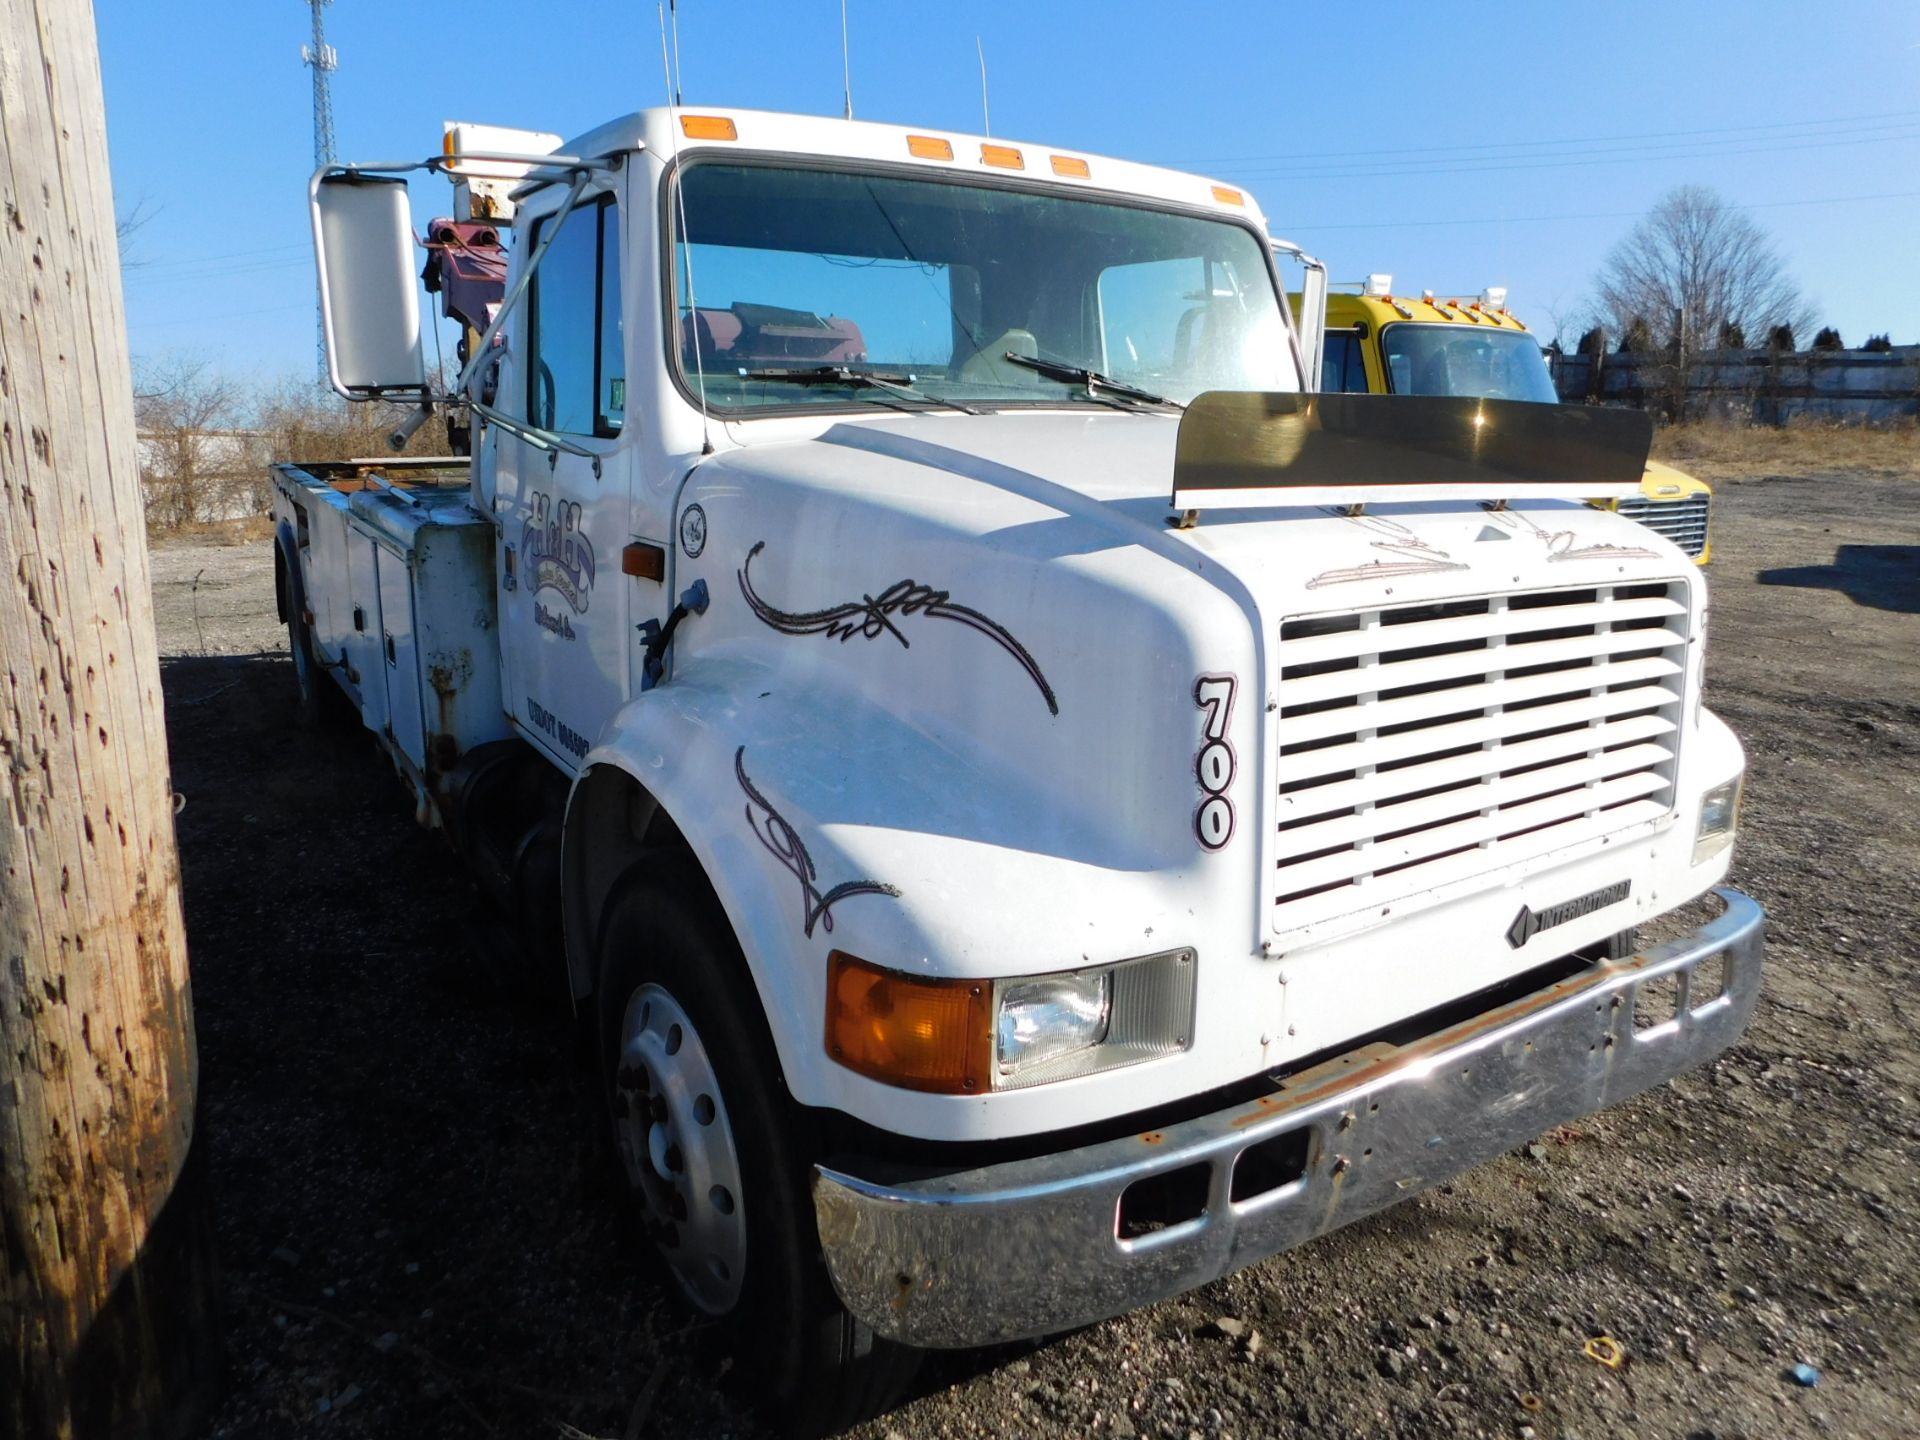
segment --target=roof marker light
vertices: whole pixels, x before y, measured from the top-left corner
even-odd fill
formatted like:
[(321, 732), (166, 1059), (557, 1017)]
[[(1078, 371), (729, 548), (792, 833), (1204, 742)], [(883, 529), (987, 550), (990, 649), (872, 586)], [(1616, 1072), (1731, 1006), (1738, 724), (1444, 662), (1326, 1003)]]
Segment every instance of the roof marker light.
[(733, 141), (738, 139), (736, 126), (731, 118), (723, 116), (693, 115), (684, 114), (680, 117), (683, 134), (690, 139), (718, 140)]
[(1243, 193), (1239, 190), (1223, 186), (1216, 185), (1212, 187), (1213, 198), (1219, 203), (1236, 206), (1243, 206), (1245, 202)]
[(1090, 165), (1085, 159), (1058, 155), (1050, 155), (1051, 170), (1057, 175), (1079, 178), (1090, 178)]
[(954, 150), (951, 142), (944, 138), (909, 134), (907, 138), (909, 153), (918, 158), (948, 161), (954, 160)]
[(981, 147), (981, 162), (987, 165), (1005, 169), (1024, 170), (1024, 159), (1020, 150), (1012, 147), (983, 143)]

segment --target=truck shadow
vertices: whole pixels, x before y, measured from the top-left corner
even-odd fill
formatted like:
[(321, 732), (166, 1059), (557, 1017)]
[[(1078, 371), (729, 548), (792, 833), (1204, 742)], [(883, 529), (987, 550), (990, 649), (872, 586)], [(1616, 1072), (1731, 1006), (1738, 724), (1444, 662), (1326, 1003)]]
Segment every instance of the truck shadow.
[(1855, 604), (1900, 613), (1920, 613), (1920, 545), (1843, 545), (1837, 548), (1832, 565), (1779, 568), (1758, 573), (1759, 584), (1835, 590), (1845, 594)]

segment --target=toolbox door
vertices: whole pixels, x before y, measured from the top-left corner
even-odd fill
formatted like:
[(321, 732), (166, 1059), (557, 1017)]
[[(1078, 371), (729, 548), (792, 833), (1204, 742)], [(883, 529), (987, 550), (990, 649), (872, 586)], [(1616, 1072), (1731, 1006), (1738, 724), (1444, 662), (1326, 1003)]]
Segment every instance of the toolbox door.
[(424, 774), (425, 748), (420, 668), (410, 568), (406, 556), (380, 545), (376, 549), (381, 622), (381, 649), (379, 669), (387, 696), (388, 732), (396, 747)]

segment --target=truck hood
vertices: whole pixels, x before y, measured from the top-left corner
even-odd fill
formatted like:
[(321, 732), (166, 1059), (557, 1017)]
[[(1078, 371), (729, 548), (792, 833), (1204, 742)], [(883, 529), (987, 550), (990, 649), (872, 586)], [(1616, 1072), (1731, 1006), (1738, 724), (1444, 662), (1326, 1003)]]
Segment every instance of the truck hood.
[(1254, 609), (1293, 614), (1512, 588), (1534, 570), (1543, 584), (1609, 579), (1631, 572), (1674, 573), (1687, 562), (1669, 543), (1632, 521), (1571, 501), (1518, 502), (1498, 512), (1476, 503), (1420, 501), (1369, 506), (1366, 515), (1346, 516), (1325, 507), (1270, 507), (1212, 510), (1191, 530), (1172, 527), (1170, 501), (1179, 416), (1152, 413), (1042, 413), (971, 416), (925, 414), (840, 422), (813, 439), (751, 446), (709, 462), (761, 485), (789, 480), (833, 490), (857, 504), (907, 484), (926, 508), (952, 497), (982, 540), (998, 547), (1044, 513), (1057, 531), (1078, 530), (1077, 547), (1136, 545), (1235, 592)]

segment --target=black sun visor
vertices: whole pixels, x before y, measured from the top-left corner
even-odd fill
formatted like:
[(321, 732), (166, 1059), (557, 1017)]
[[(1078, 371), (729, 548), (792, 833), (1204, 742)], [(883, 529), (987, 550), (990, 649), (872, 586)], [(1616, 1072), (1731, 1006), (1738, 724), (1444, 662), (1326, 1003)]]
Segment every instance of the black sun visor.
[(1195, 397), (1180, 421), (1171, 505), (1179, 510), (1472, 499), (1611, 498), (1637, 493), (1652, 441), (1652, 420), (1644, 411), (1444, 396), (1269, 393), (1214, 391)]

